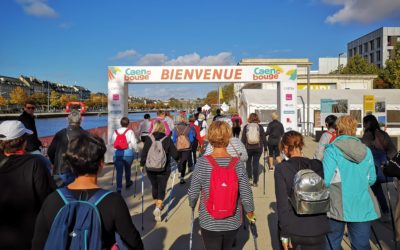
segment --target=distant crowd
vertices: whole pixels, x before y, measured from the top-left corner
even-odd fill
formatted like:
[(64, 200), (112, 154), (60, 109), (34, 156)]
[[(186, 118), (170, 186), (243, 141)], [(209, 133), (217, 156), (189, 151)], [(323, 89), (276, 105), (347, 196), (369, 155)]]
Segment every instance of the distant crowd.
[[(120, 127), (111, 134), (109, 143), (113, 148), (113, 159), (112, 184), (116, 181), (115, 192), (101, 187), (97, 180), (104, 167), (104, 156), (107, 150), (105, 142), (100, 138), (85, 131), (81, 126), (82, 117), (78, 111), (71, 111), (68, 117), (68, 125), (56, 134), (48, 148), (46, 157), (41, 154), (41, 144), (37, 134), (34, 115), (36, 104), (32, 101), (27, 101), (18, 120), (3, 121), (0, 126), (0, 249), (145, 249), (140, 234), (132, 221), (127, 204), (121, 194), (141, 183), (141, 226), (143, 231), (144, 209), (144, 175), (148, 178), (151, 184), (154, 205), (152, 213), (156, 222), (168, 221), (176, 174), (178, 174), (181, 188), (187, 188), (188, 201), (192, 214), (191, 221), (192, 229), (188, 246), (193, 247), (193, 228), (195, 208), (199, 210), (199, 221), (204, 248), (208, 250), (226, 250), (234, 247), (239, 229), (243, 224), (248, 225), (254, 240), (255, 248), (267, 249), (266, 243), (259, 244), (257, 228), (256, 210), (252, 192), (260, 187), (260, 177), (263, 172), (263, 187), (265, 195), (265, 173), (270, 170), (274, 175), (278, 222), (277, 227), (281, 249), (325, 250), (340, 250), (346, 226), (352, 249), (371, 249), (369, 239), (374, 231), (373, 222), (379, 219), (381, 223), (391, 223), (394, 243), (400, 238), (400, 204), (394, 209), (386, 197), (384, 187), (390, 199), (389, 187), (400, 175), (400, 155), (388, 133), (383, 130), (374, 115), (368, 114), (363, 119), (363, 133), (361, 138), (356, 136), (358, 123), (353, 117), (345, 115), (340, 117), (330, 115), (324, 120), (327, 130), (322, 135), (312, 160), (303, 155), (304, 136), (297, 131), (285, 131), (277, 113), (273, 112), (266, 129), (260, 124), (260, 117), (254, 112), (244, 119), (237, 114), (226, 114), (218, 108), (211, 119), (209, 110), (183, 111), (173, 118), (170, 112), (159, 110), (156, 117), (145, 114), (137, 131), (131, 130), (129, 118), (123, 116), (120, 120)], [(171, 176), (172, 182), (168, 198), (166, 191)], [(136, 180), (139, 172), (141, 181)]]

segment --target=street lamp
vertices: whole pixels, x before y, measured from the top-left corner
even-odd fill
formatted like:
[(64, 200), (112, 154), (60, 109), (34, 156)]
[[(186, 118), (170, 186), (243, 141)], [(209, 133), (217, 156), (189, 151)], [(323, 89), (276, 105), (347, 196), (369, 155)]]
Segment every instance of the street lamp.
[(338, 54), (338, 75), (340, 72), (340, 64), (341, 66), (340, 61), (340, 57), (345, 53), (342, 52)]

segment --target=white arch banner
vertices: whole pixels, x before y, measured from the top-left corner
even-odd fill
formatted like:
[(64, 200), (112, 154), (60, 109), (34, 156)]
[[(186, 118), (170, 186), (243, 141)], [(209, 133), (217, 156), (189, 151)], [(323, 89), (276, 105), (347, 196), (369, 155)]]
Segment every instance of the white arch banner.
[[(128, 84), (173, 83), (250, 83), (276, 82), (279, 84), (278, 93), (278, 107), (281, 119), (286, 131), (291, 130), (297, 130), (297, 65), (279, 65), (271, 66), (258, 65), (256, 66), (108, 66), (108, 138), (109, 140), (114, 130), (118, 128), (120, 119), (128, 114)], [(190, 98), (190, 92), (187, 97)], [(158, 90), (154, 89), (155, 93)], [(265, 98), (270, 98), (266, 95)]]

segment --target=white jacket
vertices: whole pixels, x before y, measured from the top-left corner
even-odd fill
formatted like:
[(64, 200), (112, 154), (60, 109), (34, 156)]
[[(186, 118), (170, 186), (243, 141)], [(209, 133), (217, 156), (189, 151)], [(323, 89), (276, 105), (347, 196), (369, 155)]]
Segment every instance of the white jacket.
[[(127, 131), (125, 135), (129, 146), (129, 149), (131, 149), (135, 151), (137, 151), (137, 142), (136, 137), (132, 129), (129, 129), (129, 131)], [(116, 139), (117, 135), (115, 131), (114, 131), (112, 136), (111, 143), (113, 145)], [(122, 127), (117, 130), (119, 134), (123, 134), (127, 128), (123, 127)]]

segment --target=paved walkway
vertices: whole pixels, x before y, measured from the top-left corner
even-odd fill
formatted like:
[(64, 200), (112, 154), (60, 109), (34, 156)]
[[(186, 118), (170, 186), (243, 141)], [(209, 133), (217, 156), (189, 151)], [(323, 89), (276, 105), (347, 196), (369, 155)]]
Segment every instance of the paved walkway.
[[(150, 183), (146, 176), (144, 178), (144, 217), (143, 232), (141, 229), (141, 178), (139, 172), (137, 180), (133, 171), (132, 179), (136, 181), (136, 193), (134, 184), (129, 190), (123, 190), (123, 195), (129, 207), (133, 221), (137, 228), (141, 233), (144, 244), (146, 249), (151, 250), (172, 249), (174, 250), (189, 249), (189, 238), (191, 226), (191, 210), (189, 207), (186, 194), (189, 185), (189, 181), (183, 185), (179, 184), (178, 175), (176, 177), (173, 192), (173, 198), (171, 204), (171, 210), (168, 222), (165, 221), (165, 213), (167, 209), (164, 209), (163, 221), (158, 223), (154, 222), (152, 213), (154, 206), (151, 195), (151, 188)], [(276, 205), (274, 189), (273, 172), (266, 172), (265, 196), (263, 192), (263, 174), (261, 174), (258, 188), (253, 188), (253, 192), (256, 210), (258, 232), (259, 236), (257, 240), (258, 246), (260, 250), (279, 249), (279, 244), (277, 234), (277, 222)], [(374, 228), (377, 233), (383, 248), (384, 249), (394, 249), (391, 227), (389, 223), (374, 222)], [(237, 240), (237, 246), (233, 249), (243, 249), (247, 250), (254, 249), (254, 242), (249, 230), (244, 230), (242, 226), (239, 232)], [(103, 171), (99, 179), (101, 186), (112, 189), (111, 183), (113, 166), (108, 164)], [(196, 209), (193, 240), (193, 249), (197, 250), (203, 249), (203, 245), (199, 230)], [(317, 144), (310, 138), (305, 139), (306, 146), (303, 151), (306, 157), (312, 157)], [(342, 243), (343, 249), (350, 249), (349, 245), (349, 241), (346, 236)], [(167, 197), (168, 197), (173, 178), (172, 174), (167, 187)], [(377, 249), (375, 240), (371, 241), (372, 249)], [(393, 184), (391, 187), (392, 193), (391, 197), (395, 197)], [(187, 181), (191, 175), (187, 175)]]

